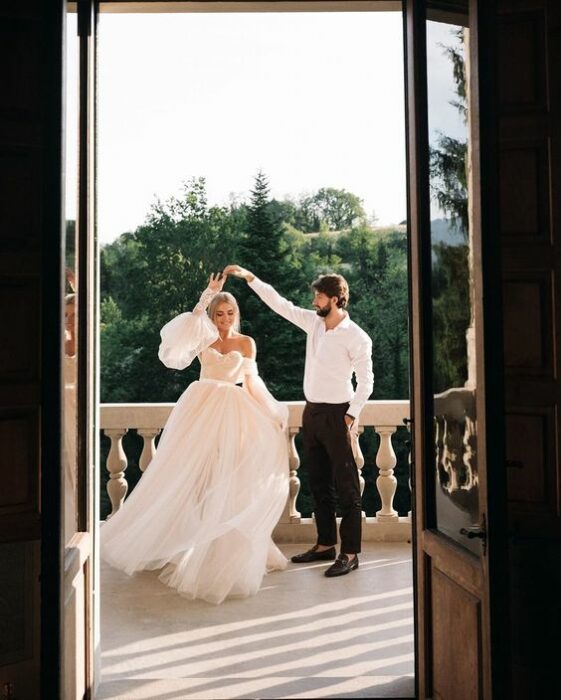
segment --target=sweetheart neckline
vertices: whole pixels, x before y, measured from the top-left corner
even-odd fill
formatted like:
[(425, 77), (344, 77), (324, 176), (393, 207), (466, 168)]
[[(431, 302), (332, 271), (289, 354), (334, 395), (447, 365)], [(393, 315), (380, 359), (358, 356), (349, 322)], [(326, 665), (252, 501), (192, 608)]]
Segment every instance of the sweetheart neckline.
[(245, 359), (245, 357), (240, 351), (236, 350), (229, 351), (226, 353), (222, 353), (216, 349), (210, 346), (209, 345), (208, 349), (213, 351), (217, 354), (222, 357), (225, 357), (231, 354), (236, 353), (240, 355), (241, 357)]

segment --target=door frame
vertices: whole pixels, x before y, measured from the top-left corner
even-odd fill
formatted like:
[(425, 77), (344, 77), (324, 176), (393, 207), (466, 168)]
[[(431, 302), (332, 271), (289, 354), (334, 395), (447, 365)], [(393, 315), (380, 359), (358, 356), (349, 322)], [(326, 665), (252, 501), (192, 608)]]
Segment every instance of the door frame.
[[(40, 680), (42, 697), (63, 698), (65, 651), (65, 604), (75, 578), (83, 575), (84, 607), (83, 611), (84, 639), (85, 697), (90, 697), (94, 682), (93, 648), (96, 617), (91, 595), (98, 568), (93, 562), (92, 547), (95, 536), (97, 503), (94, 494), (96, 442), (94, 435), (96, 385), (91, 382), (92, 364), (96, 362), (95, 295), (97, 280), (91, 261), (96, 245), (93, 224), (94, 202), (93, 95), (92, 68), (96, 53), (91, 33), (95, 16), (95, 0), (62, 1), (46, 3), (44, 11), (48, 21), (48, 36), (44, 38), (43, 85), (40, 98), (43, 103), (48, 134), (45, 138), (41, 175), (45, 242), (42, 248), (41, 391), (44, 398), (41, 422), (41, 509), (42, 531), (41, 556), (41, 649)], [(79, 194), (78, 216), (81, 222), (77, 240), (86, 254), (79, 257), (78, 296), (78, 356), (87, 361), (80, 361), (77, 396), (78, 416), (77, 529), (70, 542), (65, 542), (63, 509), (64, 417), (63, 334), (65, 261), (65, 76), (66, 16), (68, 11), (78, 11), (80, 56), (80, 105), (78, 186)]]
[[(500, 225), (499, 206), (500, 197), (499, 180), (499, 163), (500, 157), (498, 133), (499, 95), (497, 44), (498, 28), (497, 0), (470, 0), (470, 10), (473, 14), (476, 31), (472, 38), (472, 54), (477, 62), (477, 70), (473, 72), (474, 95), (477, 100), (477, 109), (472, 109), (474, 121), (479, 137), (479, 148), (474, 150), (480, 177), (478, 213), (481, 236), (480, 274), (486, 303), (482, 321), (482, 337), (476, 352), (484, 359), (483, 382), (486, 389), (483, 397), (487, 431), (485, 442), (486, 461), (487, 501), (494, 504), (487, 510), (488, 546), (490, 555), (487, 559), (487, 583), (490, 600), (489, 613), (490, 638), (492, 657), (490, 681), (494, 697), (511, 697), (510, 652), (509, 588), (508, 575), (508, 506), (506, 468), (506, 459), (503, 328)], [(488, 67), (483, 76), (482, 66)]]
[[(485, 412), (488, 424), (493, 426), (493, 438), (485, 443), (488, 464), (504, 464), (504, 422), (502, 391), (502, 330), (499, 254), (497, 201), (498, 183), (496, 168), (497, 159), (495, 65), (494, 31), (496, 22), (493, 1), (471, 0), (477, 31), (473, 50), (479, 65), (491, 66), (485, 81), (478, 81), (477, 90), (480, 144), (480, 202), (483, 253), (481, 273), (489, 306), (484, 318), (484, 336), (480, 350), (485, 358), (485, 379), (488, 386), (495, 386), (497, 391), (485, 395)], [(419, 31), (425, 0), (404, 0), (405, 67), (413, 79), (406, 83), (406, 118), (415, 137), (408, 145), (407, 164), (411, 255), (422, 257), (431, 215), (423, 202), (427, 201), (428, 181), (418, 175), (426, 165), (427, 141), (425, 124), (418, 110), (426, 109), (426, 70), (413, 59), (424, 46), (424, 32)], [(63, 569), (60, 475), (54, 469), (42, 482), (43, 524), (42, 563), (42, 687), (56, 698), (60, 685), (61, 639), (61, 578)], [(508, 603), (505, 572), (507, 568), (505, 479), (502, 470), (488, 470), (488, 495), (497, 497), (497, 505), (489, 515), (490, 546), (496, 551), (490, 571), (490, 593), (494, 600), (491, 623), (493, 649), (492, 688), (505, 689), (508, 665), (504, 624)], [(59, 400), (62, 395), (60, 372), (53, 371), (62, 353), (61, 337), (53, 340), (52, 328), (61, 327), (63, 257), (61, 245), (43, 251), (44, 286), (43, 291), (43, 394)], [(62, 231), (61, 198), (62, 147), (58, 130), (61, 120), (62, 55), (55, 51), (49, 67), (49, 92), (45, 96), (53, 136), (44, 171), (46, 218), (54, 242)], [(415, 579), (414, 583), (416, 640), (416, 697), (427, 690), (421, 682), (421, 668), (426, 667), (422, 643), (430, 633), (428, 618), (425, 614), (426, 592), (415, 552), (419, 514), (424, 513), (427, 495), (413, 484), (412, 520)], [(42, 431), (43, 463), (60, 464), (62, 425), (54, 402), (44, 414)], [(422, 396), (427, 372), (426, 359), (417, 354), (412, 358), (412, 417), (415, 425), (421, 425), (428, 397), (422, 403), (413, 396)], [(122, 11), (155, 10), (157, 5), (168, 8), (176, 2), (101, 2), (104, 10)], [(425, 340), (428, 332), (424, 316), (410, 289), (409, 298), (412, 333)], [(431, 448), (425, 436), (418, 434), (414, 444), (413, 460), (424, 459)], [(53, 33), (62, 48), (62, 5), (51, 10), (57, 28)], [(376, 2), (376, 6), (385, 5), (395, 7), (397, 3)], [(350, 3), (330, 3), (346, 9)], [(248, 3), (215, 3), (224, 6)]]

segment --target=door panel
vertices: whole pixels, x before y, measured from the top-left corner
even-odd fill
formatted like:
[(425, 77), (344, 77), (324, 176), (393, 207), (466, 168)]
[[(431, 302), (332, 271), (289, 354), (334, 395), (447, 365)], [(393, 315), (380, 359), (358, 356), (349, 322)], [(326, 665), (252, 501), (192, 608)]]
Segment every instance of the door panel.
[(487, 416), (495, 394), (485, 391), (490, 359), (489, 345), (495, 343), (500, 326), (490, 334), (488, 316), (496, 312), (485, 255), (484, 228), (491, 224), (484, 216), (481, 161), (491, 155), (482, 151), (485, 135), (481, 132), (483, 106), (480, 89), (479, 36), (483, 3), (474, 0), (441, 2), (406, 1), (408, 93), (412, 383), (415, 486), (417, 604), (418, 621), (417, 650), (419, 696), (446, 700), (491, 698), (501, 683), (493, 668), (495, 592), (491, 593), (489, 570), (504, 547), (498, 529), (487, 532), (487, 522), (494, 522), (505, 494), (488, 479), (487, 466), (494, 440), (501, 441), (501, 432), (487, 430)]
[[(481, 605), (478, 594), (473, 595), (463, 586), (439, 570), (437, 560), (431, 558), (431, 585), (432, 627), (434, 635), (434, 655), (438, 662), (434, 664), (433, 698), (453, 698), (457, 700), (471, 700), (481, 697), (481, 689), (478, 676), (473, 670), (481, 667), (482, 642), (481, 637)], [(462, 636), (449, 637), (448, 632), (451, 619), (464, 630)]]

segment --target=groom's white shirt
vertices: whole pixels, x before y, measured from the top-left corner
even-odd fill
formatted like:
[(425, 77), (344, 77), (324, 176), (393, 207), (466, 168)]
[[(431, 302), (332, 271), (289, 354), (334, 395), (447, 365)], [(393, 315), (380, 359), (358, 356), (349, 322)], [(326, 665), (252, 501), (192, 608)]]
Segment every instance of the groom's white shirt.
[[(301, 308), (279, 295), (272, 286), (255, 277), (249, 285), (268, 306), (281, 316), (295, 324), (307, 333), (306, 358), (304, 374), (304, 393), (307, 400), (316, 403), (341, 403), (350, 402), (348, 413), (357, 418), (373, 390), (372, 343), (370, 337), (347, 315), (333, 330), (326, 330), (324, 319), (314, 311)], [(357, 382), (356, 392), (353, 388), (351, 378), (354, 370)]]

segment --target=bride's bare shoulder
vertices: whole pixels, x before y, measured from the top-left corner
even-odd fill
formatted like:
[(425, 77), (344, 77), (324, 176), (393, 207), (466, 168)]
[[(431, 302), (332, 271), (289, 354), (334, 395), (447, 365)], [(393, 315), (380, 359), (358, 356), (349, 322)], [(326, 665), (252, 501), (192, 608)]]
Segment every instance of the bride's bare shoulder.
[(253, 358), (253, 360), (256, 356), (256, 344), (254, 340), (251, 336), (240, 334), (238, 334), (237, 339), (239, 343), (242, 354), (246, 357)]

